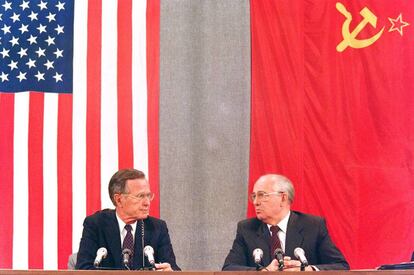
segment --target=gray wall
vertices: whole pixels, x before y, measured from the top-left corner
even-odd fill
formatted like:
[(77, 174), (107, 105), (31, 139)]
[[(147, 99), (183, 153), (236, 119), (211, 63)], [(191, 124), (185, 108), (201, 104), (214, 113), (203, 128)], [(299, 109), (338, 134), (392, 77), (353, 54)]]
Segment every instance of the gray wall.
[(237, 222), (246, 217), (249, 152), (250, 106), (250, 9), (248, 0), (229, 1), (219, 0), (161, 0), (160, 101), (160, 206), (161, 218), (167, 221), (178, 263), (183, 270), (220, 270), (233, 241)]

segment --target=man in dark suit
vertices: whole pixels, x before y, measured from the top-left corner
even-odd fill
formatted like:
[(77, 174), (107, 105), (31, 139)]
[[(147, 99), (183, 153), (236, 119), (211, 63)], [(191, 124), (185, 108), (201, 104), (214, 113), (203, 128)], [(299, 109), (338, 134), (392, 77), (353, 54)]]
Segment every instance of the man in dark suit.
[(301, 261), (294, 260), (294, 250), (298, 247), (302, 248), (310, 265), (306, 267), (306, 271), (321, 270), (332, 270), (349, 269), (349, 265), (342, 254), (332, 241), (328, 233), (324, 219), (319, 217), (289, 210), (294, 199), (294, 189), (289, 179), (280, 175), (269, 174), (263, 176), (256, 182), (250, 198), (255, 207), (256, 218), (244, 220), (238, 223), (236, 238), (223, 266), (223, 270), (255, 270), (256, 266), (252, 253), (257, 247), (263, 251), (262, 266), (262, 271), (278, 271), (279, 263), (274, 257), (274, 248), (284, 250), (284, 271), (296, 271), (300, 269)]
[[(100, 268), (129, 269), (134, 270), (152, 266), (148, 263), (148, 259), (143, 254), (143, 250), (145, 246), (150, 246), (154, 249), (155, 266), (156, 270), (165, 271), (179, 270), (181, 269), (177, 266), (166, 223), (160, 219), (149, 217), (149, 211), (150, 203), (154, 197), (144, 174), (140, 171), (133, 169), (123, 169), (114, 174), (110, 181), (108, 189), (111, 200), (115, 206), (115, 210), (105, 209), (87, 217), (84, 222), (84, 227), (77, 257), (76, 269), (95, 269), (94, 262), (98, 249), (102, 247), (106, 248), (107, 255), (100, 264)], [(130, 260), (126, 266), (123, 261), (125, 249), (131, 250)]]

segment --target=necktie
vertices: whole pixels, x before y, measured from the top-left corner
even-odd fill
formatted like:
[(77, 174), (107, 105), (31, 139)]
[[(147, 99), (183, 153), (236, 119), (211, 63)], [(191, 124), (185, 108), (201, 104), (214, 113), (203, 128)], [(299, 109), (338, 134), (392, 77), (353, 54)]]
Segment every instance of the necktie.
[(131, 254), (129, 262), (129, 265), (131, 268), (132, 264), (133, 257), (134, 251), (134, 241), (132, 233), (132, 226), (128, 224), (126, 224), (125, 227), (124, 227), (127, 232), (127, 233), (123, 241), (123, 245), (122, 248), (123, 250), (127, 248), (128, 249), (131, 251)]
[(278, 226), (271, 226), (270, 229), (271, 233), (272, 231), (271, 242), (271, 248), (272, 258), (273, 258), (275, 250), (278, 248), (282, 248), (280, 240), (277, 234), (280, 229)]

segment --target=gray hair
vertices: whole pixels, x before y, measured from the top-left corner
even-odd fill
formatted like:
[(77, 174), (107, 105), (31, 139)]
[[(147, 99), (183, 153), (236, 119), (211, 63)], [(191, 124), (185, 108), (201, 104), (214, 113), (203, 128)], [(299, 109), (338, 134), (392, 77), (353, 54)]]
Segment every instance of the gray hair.
[(275, 191), (277, 191), (286, 192), (288, 195), (288, 199), (291, 205), (293, 203), (295, 195), (295, 191), (292, 183), (288, 178), (282, 175), (275, 174), (271, 174), (266, 176), (270, 176), (273, 183), (273, 187)]
[(114, 197), (115, 194), (122, 194), (126, 192), (126, 184), (127, 180), (134, 179), (145, 179), (145, 174), (142, 172), (138, 170), (134, 169), (122, 169), (115, 173), (112, 177), (109, 183), (108, 188), (110, 198), (113, 204), (116, 206), (116, 203)]

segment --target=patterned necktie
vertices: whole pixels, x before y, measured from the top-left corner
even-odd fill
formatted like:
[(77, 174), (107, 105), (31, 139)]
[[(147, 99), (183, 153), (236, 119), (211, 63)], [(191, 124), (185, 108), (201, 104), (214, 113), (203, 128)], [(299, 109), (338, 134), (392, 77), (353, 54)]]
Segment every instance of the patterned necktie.
[(277, 248), (282, 248), (281, 245), (281, 243), (277, 233), (281, 230), (280, 229), (278, 226), (271, 226), (270, 229), (271, 233), (272, 231), (271, 240), (271, 254), (272, 258), (274, 257), (274, 253)]
[(130, 268), (132, 265), (133, 256), (134, 252), (134, 241), (132, 233), (132, 227), (130, 224), (126, 224), (125, 227), (124, 227), (127, 232), (125, 237), (123, 241), (122, 250), (127, 249), (129, 249), (131, 252), (129, 263)]

